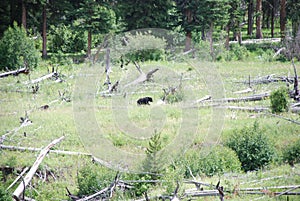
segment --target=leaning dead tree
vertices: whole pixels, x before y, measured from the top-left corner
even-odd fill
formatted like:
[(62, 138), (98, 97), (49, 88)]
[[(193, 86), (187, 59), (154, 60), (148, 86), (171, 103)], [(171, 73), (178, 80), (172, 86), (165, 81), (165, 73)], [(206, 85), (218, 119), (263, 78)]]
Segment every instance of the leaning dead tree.
[(148, 72), (149, 73), (144, 73), (139, 65), (136, 61), (133, 61), (133, 64), (134, 62), (136, 68), (140, 74), (140, 76), (138, 78), (131, 82), (125, 85), (125, 88), (132, 85), (136, 85), (142, 83), (146, 81), (150, 81), (152, 78), (154, 73), (160, 69), (156, 68)]
[(24, 200), (25, 195), (25, 191), (27, 186), (35, 174), (40, 164), (48, 153), (50, 149), (64, 139), (64, 136), (61, 137), (53, 141), (43, 149), (41, 151), (39, 155), (36, 160), (23, 180), (16, 189), (13, 193), (12, 198), (13, 196), (14, 200), (19, 201)]
[(300, 95), (298, 86), (299, 80), (298, 82), (298, 77), (296, 67), (294, 63), (294, 61), (292, 58), (292, 63), (294, 71), (294, 86), (293, 95), (292, 95), (294, 99), (294, 100), (299, 101), (300, 99)]
[(7, 72), (2, 73), (0, 74), (0, 78), (1, 78), (13, 75), (14, 76), (16, 76), (20, 74), (28, 74), (29, 72), (29, 71), (28, 67), (25, 67), (15, 70)]

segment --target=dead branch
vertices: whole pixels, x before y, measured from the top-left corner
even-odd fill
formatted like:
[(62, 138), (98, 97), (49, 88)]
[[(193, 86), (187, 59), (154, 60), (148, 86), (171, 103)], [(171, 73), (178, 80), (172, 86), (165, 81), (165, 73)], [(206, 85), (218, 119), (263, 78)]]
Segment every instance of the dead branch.
[(18, 181), (22, 176), (23, 178), (23, 176), (27, 171), (29, 168), (27, 167), (26, 166), (23, 170), (15, 180), (8, 186), (6, 190), (8, 190), (15, 185), (16, 181), (17, 183)]
[(140, 83), (147, 82), (145, 81), (150, 81), (153, 76), (154, 73), (160, 69), (157, 68), (150, 71), (146, 74), (142, 71), (140, 66), (139, 65), (136, 61), (133, 61), (133, 62), (135, 65), (137, 70), (139, 71), (140, 75), (138, 78), (133, 81), (129, 83), (124, 86), (125, 88), (131, 85), (136, 85)]
[(34, 80), (29, 81), (31, 82), (27, 82), (24, 84), (30, 84), (28, 83), (32, 84), (39, 83), (39, 82), (44, 80), (46, 79), (53, 78), (57, 79), (59, 76), (57, 72), (54, 72), (50, 73)]
[[(0, 148), (4, 150), (19, 151), (24, 151), (39, 152), (43, 150), (40, 148), (28, 147), (24, 147), (16, 146), (6, 145), (0, 144)], [(53, 153), (65, 155), (79, 155), (88, 156), (92, 156), (91, 154), (82, 152), (65, 151), (63, 150), (49, 150), (50, 153)]]
[(25, 189), (27, 185), (28, 185), (35, 173), (38, 168), (38, 167), (51, 148), (64, 139), (64, 136), (61, 137), (53, 141), (43, 149), (41, 151), (39, 155), (36, 160), (27, 174), (24, 179), (24, 184), (23, 182), (18, 186), (14, 192), (12, 197), (17, 201), (19, 201), (23, 199), (24, 198), (20, 198), (22, 193), (25, 192)]
[(298, 125), (300, 125), (300, 122), (289, 118), (287, 118), (283, 116), (271, 113), (267, 113), (267, 112), (264, 114), (279, 118), (283, 119), (290, 122), (294, 123)]
[[(282, 195), (284, 195), (290, 192), (291, 191), (296, 190), (294, 189), (300, 188), (300, 185), (296, 186), (295, 186), (289, 189), (288, 190), (276, 195), (276, 197), (278, 197)], [(299, 193), (300, 195), (300, 192)]]
[(8, 135), (13, 134), (17, 132), (22, 128), (28, 126), (32, 124), (32, 122), (29, 118), (27, 113), (25, 110), (25, 117), (20, 117), (20, 121), (21, 125), (18, 127), (17, 127), (5, 134), (0, 137), (0, 146), (3, 143)]
[(7, 72), (3, 73), (0, 74), (0, 78), (6, 77), (11, 75), (16, 76), (20, 74), (20, 73), (24, 74), (28, 74), (29, 73), (29, 69), (26, 67), (22, 68), (21, 68), (17, 70)]

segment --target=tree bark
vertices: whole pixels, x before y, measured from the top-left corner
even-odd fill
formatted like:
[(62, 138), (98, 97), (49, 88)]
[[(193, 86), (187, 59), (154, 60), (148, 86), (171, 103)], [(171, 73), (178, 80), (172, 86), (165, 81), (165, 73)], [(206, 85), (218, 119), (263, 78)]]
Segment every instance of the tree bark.
[(91, 49), (92, 37), (92, 33), (89, 29), (88, 34), (88, 42), (87, 53), (87, 57), (90, 58), (91, 54)]
[(42, 37), (43, 41), (42, 46), (42, 58), (46, 58), (47, 56), (47, 16), (46, 5), (47, 4), (43, 5), (43, 24)]
[(250, 36), (252, 36), (253, 32), (253, 19), (254, 5), (253, 0), (249, 0), (248, 9), (248, 27), (247, 34)]
[(26, 30), (26, 7), (25, 0), (22, 0), (22, 24), (25, 30)]
[(285, 38), (286, 22), (286, 0), (281, 0), (280, 3), (280, 31), (281, 39), (284, 40)]
[[(189, 27), (187, 31), (186, 30), (186, 34), (185, 49), (184, 50), (185, 52), (190, 50), (191, 49), (191, 45), (192, 33)], [(187, 21), (189, 25), (192, 21), (192, 13), (190, 9), (187, 9), (185, 13), (187, 20)]]
[(256, 37), (257, 39), (261, 39), (263, 38), (262, 29), (262, 15), (263, 17), (262, 12), (262, 0), (257, 0), (256, 3), (256, 16), (257, 14), (256, 19)]
[(271, 37), (274, 38), (274, 32), (275, 18), (277, 4), (276, 6), (277, 3), (275, 2), (278, 0), (272, 0), (271, 16)]

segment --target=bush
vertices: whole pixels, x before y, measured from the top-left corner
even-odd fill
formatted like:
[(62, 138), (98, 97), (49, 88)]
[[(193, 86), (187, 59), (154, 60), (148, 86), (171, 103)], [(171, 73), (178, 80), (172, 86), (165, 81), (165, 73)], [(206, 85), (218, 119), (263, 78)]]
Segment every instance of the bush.
[(199, 174), (199, 175), (203, 174), (207, 176), (212, 176), (218, 174), (222, 174), (228, 172), (239, 172), (241, 169), (241, 164), (235, 152), (227, 147), (217, 146), (212, 149), (197, 149), (189, 150), (184, 157), (183, 161), (183, 165), (185, 165), (185, 177), (191, 177), (190, 170), (191, 170), (193, 174)]
[(282, 87), (283, 88), (281, 88), (277, 90), (272, 92), (270, 98), (271, 105), (271, 109), (273, 113), (278, 113), (283, 112), (288, 110), (288, 94), (286, 89)]
[(289, 163), (290, 165), (294, 165), (296, 163), (300, 163), (300, 139), (297, 140), (297, 141), (292, 144), (291, 144), (284, 150), (283, 155), (283, 159), (284, 161)]
[(24, 28), (22, 27), (18, 27), (15, 22), (13, 28), (9, 27), (4, 33), (3, 37), (0, 41), (0, 59), (1, 63), (0, 66), (0, 70), (3, 70), (7, 68), (11, 70), (17, 69), (21, 67), (27, 66), (31, 68), (37, 67), (39, 59), (39, 53), (35, 48), (35, 44), (33, 40), (28, 37)]
[(62, 52), (63, 53), (76, 53), (86, 49), (87, 40), (85, 36), (84, 32), (80, 31), (76, 30), (78, 31), (73, 30), (70, 26), (60, 25), (58, 26), (51, 26), (50, 28), (49, 41), (49, 48), (51, 52), (56, 53)]
[(110, 185), (114, 178), (115, 174), (114, 172), (109, 170), (105, 168), (100, 167), (99, 171), (99, 166), (93, 165), (87, 165), (80, 169), (77, 176), (78, 188), (79, 190), (78, 195), (81, 196), (89, 195), (94, 193)]
[(125, 56), (128, 59), (132, 61), (146, 61), (150, 60), (151, 61), (164, 60), (165, 58), (165, 49), (167, 44), (165, 40), (161, 38), (155, 36), (150, 33), (146, 32), (147, 33), (138, 32), (135, 34), (126, 34), (126, 38), (128, 43), (124, 48)]
[(245, 171), (249, 171), (256, 170), (263, 167), (271, 162), (272, 158), (273, 158), (274, 152), (273, 146), (270, 141), (264, 133), (264, 132), (259, 126), (256, 121), (252, 127), (245, 127), (240, 130), (235, 130), (234, 133), (224, 142), (227, 146), (235, 151), (242, 165), (242, 169)]

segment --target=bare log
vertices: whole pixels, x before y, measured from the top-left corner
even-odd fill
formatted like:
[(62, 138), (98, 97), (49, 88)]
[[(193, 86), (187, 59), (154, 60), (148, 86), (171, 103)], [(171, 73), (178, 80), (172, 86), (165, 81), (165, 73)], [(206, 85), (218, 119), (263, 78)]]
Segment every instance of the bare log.
[[(291, 191), (296, 190), (294, 189), (300, 188), (300, 185), (296, 186), (295, 186), (289, 189), (288, 190), (276, 195), (276, 197), (278, 197), (282, 195), (284, 195), (290, 192)], [(299, 194), (300, 196), (300, 191)]]
[(59, 76), (60, 75), (56, 72), (52, 72), (48, 74), (34, 80), (28, 81), (30, 82), (25, 82), (25, 84), (35, 84), (40, 82), (46, 79), (52, 78), (52, 77), (57, 79)]
[(29, 69), (26, 67), (22, 68), (21, 68), (17, 70), (7, 72), (3, 73), (0, 74), (0, 78), (6, 77), (12, 75), (16, 76), (20, 74), (20, 73), (27, 74), (29, 73)]
[(139, 71), (140, 75), (138, 78), (131, 82), (125, 85), (125, 88), (131, 85), (136, 85), (140, 83), (142, 83), (146, 81), (149, 81), (152, 77), (155, 72), (159, 70), (158, 68), (154, 69), (150, 71), (146, 74), (141, 70), (141, 68), (138, 63), (134, 61), (133, 63), (135, 64), (137, 70)]
[(241, 102), (258, 101), (263, 100), (271, 95), (270, 94), (269, 92), (268, 92), (264, 92), (266, 93), (258, 94), (252, 96), (237, 98), (231, 98), (217, 99), (211, 101), (218, 102)]
[(223, 105), (225, 106), (218, 105), (220, 106), (215, 106), (213, 107), (219, 108), (223, 108), (231, 110), (249, 111), (250, 112), (264, 112), (269, 110), (269, 108), (265, 107), (247, 107), (233, 106), (229, 106)]
[(12, 197), (17, 201), (23, 200), (22, 199), (21, 197), (22, 193), (24, 197), (25, 187), (28, 185), (38, 168), (38, 167), (48, 153), (50, 149), (62, 140), (64, 139), (64, 136), (61, 137), (53, 141), (43, 149), (41, 151), (39, 155), (29, 171), (25, 177), (23, 182), (19, 184), (19, 185), (14, 192)]
[[(38, 152), (43, 150), (41, 148), (27, 147), (16, 146), (6, 145), (2, 145), (4, 144), (0, 145), (0, 149), (16, 151), (25, 151)], [(79, 155), (92, 156), (92, 154), (81, 152), (66, 151), (62, 150), (49, 150), (50, 153), (53, 153), (65, 155)]]

